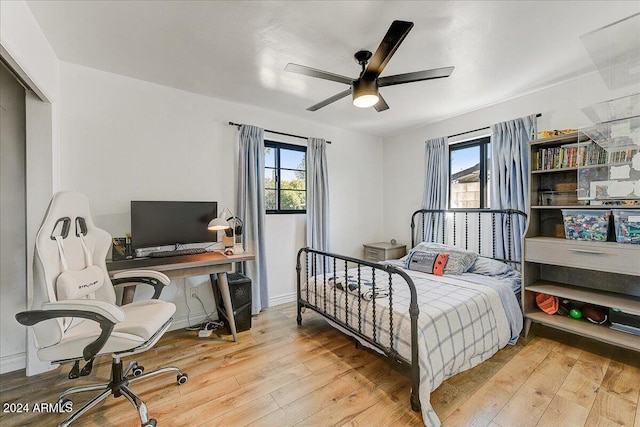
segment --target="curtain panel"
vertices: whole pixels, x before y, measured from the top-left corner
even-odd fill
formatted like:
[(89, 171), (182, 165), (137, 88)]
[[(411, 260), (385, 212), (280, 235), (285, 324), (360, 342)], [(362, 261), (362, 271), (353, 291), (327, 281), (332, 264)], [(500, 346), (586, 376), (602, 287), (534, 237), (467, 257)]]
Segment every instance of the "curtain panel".
[(264, 308), (268, 307), (268, 289), (266, 267), (266, 254), (264, 241), (266, 237), (265, 218), (264, 183), (264, 129), (255, 126), (241, 125), (240, 129), (239, 144), (237, 187), (237, 206), (236, 211), (244, 226), (243, 248), (254, 255), (256, 260), (246, 263), (246, 272), (252, 279), (252, 314), (256, 315)]
[[(537, 119), (536, 114), (513, 120), (491, 125), (491, 169), (490, 173), (491, 197), (490, 204), (493, 209), (513, 209), (522, 211), (528, 214), (529, 208), (529, 160), (528, 141), (532, 139), (537, 129)], [(517, 217), (514, 224), (503, 224), (502, 230), (498, 230), (504, 237), (509, 226), (519, 239), (515, 239), (516, 248), (505, 248), (503, 236), (503, 244), (495, 249), (505, 258), (511, 249), (511, 256), (522, 260), (522, 239), (526, 226), (526, 220)]]
[(324, 139), (318, 138), (308, 138), (307, 152), (306, 156), (307, 172), (307, 198), (306, 215), (307, 219), (306, 230), (307, 246), (322, 251), (329, 251), (329, 233), (330, 229), (329, 214), (329, 190), (326, 151), (326, 143)]
[[(425, 174), (422, 207), (424, 209), (444, 210), (447, 206), (447, 191), (448, 167), (449, 169), (448, 159), (447, 138), (441, 137), (425, 141)], [(443, 237), (443, 231), (444, 217), (441, 213), (437, 215), (432, 215), (430, 221), (422, 224), (418, 224), (418, 229), (422, 236), (435, 241), (439, 241)]]

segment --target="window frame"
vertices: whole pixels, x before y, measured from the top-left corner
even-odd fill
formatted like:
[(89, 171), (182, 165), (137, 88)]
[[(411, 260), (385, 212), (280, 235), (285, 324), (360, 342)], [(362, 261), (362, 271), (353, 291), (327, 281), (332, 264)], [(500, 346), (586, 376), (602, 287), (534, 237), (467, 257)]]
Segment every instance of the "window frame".
[[(306, 160), (307, 146), (286, 143), (270, 140), (265, 140), (264, 144), (265, 148), (271, 148), (275, 150), (275, 167), (264, 165), (265, 171), (272, 168), (275, 172), (276, 190), (276, 209), (268, 209), (265, 207), (266, 214), (306, 214), (307, 188), (307, 173)], [(281, 209), (281, 204), (280, 194), (282, 190), (281, 185), (281, 171), (280, 150), (282, 149), (303, 152), (305, 157), (305, 164), (304, 168), (305, 178), (305, 187), (304, 191), (305, 195), (305, 209)], [(303, 169), (294, 169), (284, 168), (284, 170), (293, 171), (300, 171)], [(295, 191), (303, 191), (301, 190), (292, 190)]]
[[(488, 149), (491, 143), (490, 134), (465, 141), (454, 143), (448, 145), (448, 186), (447, 205), (449, 210), (464, 209), (474, 209), (481, 210), (490, 208), (490, 200), (487, 199), (487, 185), (491, 183), (488, 182)], [(451, 199), (452, 195), (451, 187), (452, 177), (452, 151), (456, 151), (474, 147), (479, 147), (479, 151), (480, 197), (480, 206), (472, 208), (453, 208)]]

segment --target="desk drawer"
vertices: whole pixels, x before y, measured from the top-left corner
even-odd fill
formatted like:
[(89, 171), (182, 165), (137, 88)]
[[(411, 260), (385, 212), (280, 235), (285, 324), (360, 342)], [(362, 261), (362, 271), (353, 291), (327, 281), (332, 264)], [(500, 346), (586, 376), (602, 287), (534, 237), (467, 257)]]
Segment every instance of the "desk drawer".
[(608, 242), (584, 242), (562, 239), (542, 238), (525, 239), (525, 261), (556, 265), (640, 276), (640, 247)]

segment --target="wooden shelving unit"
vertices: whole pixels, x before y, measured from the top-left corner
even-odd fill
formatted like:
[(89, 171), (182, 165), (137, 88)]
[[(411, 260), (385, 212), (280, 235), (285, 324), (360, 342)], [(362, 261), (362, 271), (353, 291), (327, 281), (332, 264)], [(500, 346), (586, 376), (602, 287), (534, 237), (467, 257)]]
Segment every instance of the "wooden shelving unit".
[(640, 352), (640, 336), (611, 329), (606, 325), (597, 325), (583, 319), (577, 320), (570, 317), (546, 314), (539, 309), (535, 301), (536, 293), (542, 293), (577, 302), (591, 304), (619, 310), (640, 317), (640, 245), (624, 244), (609, 242), (565, 240), (562, 209), (582, 210), (609, 210), (612, 206), (588, 206), (581, 203), (577, 198), (569, 203), (541, 203), (541, 194), (546, 196), (560, 189), (577, 188), (578, 167), (568, 167), (537, 170), (535, 161), (538, 150), (589, 143), (588, 138), (578, 132), (561, 136), (530, 141), (530, 215), (524, 242), (523, 282), (522, 301), (526, 335), (532, 322), (563, 330)]

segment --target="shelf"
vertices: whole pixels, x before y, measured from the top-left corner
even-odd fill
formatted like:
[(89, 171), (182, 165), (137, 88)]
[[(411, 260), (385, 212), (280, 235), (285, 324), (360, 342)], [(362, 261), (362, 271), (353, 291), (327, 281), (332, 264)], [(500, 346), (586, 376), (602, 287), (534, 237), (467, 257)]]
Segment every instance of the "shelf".
[(545, 209), (574, 209), (581, 210), (579, 209), (590, 210), (596, 210), (629, 209), (635, 210), (640, 208), (640, 205), (590, 205), (579, 204), (575, 205), (534, 205), (529, 208), (534, 209), (540, 210)]
[(606, 326), (593, 324), (583, 320), (577, 320), (572, 318), (555, 315), (551, 315), (541, 312), (526, 313), (525, 317), (539, 323), (555, 328), (575, 333), (589, 338), (593, 338), (607, 343), (634, 350), (640, 351), (640, 337), (611, 329)]
[(541, 293), (552, 295), (582, 302), (613, 308), (617, 308), (626, 313), (632, 314), (640, 316), (640, 298), (631, 296), (625, 296), (618, 294), (598, 290), (582, 288), (549, 281), (537, 281), (533, 285), (524, 287), (526, 291)]
[(537, 210), (548, 209), (552, 210), (555, 209), (579, 209), (592, 210), (605, 209), (607, 210), (619, 208), (624, 208), (624, 205), (592, 205), (594, 206), (579, 204), (577, 205), (537, 205), (529, 207), (532, 209), (539, 209)]
[(568, 171), (576, 171), (579, 169), (602, 168), (605, 167), (618, 166), (629, 165), (632, 163), (630, 162), (624, 162), (601, 164), (597, 164), (587, 165), (576, 167), (558, 168), (535, 170), (531, 172), (535, 174), (544, 173), (548, 173)]
[(569, 143), (577, 143), (579, 138), (584, 138), (584, 135), (577, 131), (570, 133), (547, 138), (540, 138), (529, 141), (531, 145), (534, 146), (541, 144), (548, 145), (559, 145)]
[(557, 168), (534, 170), (532, 172), (533, 174), (548, 173), (560, 172), (567, 171), (576, 171), (579, 169), (600, 168), (605, 167), (618, 166), (629, 165), (633, 162), (629, 161), (612, 163), (601, 164), (597, 164), (587, 165), (576, 167)]
[(559, 172), (572, 171), (577, 171), (579, 167), (567, 167), (565, 168), (555, 168), (545, 169), (533, 170), (530, 172), (534, 174), (549, 173)]

